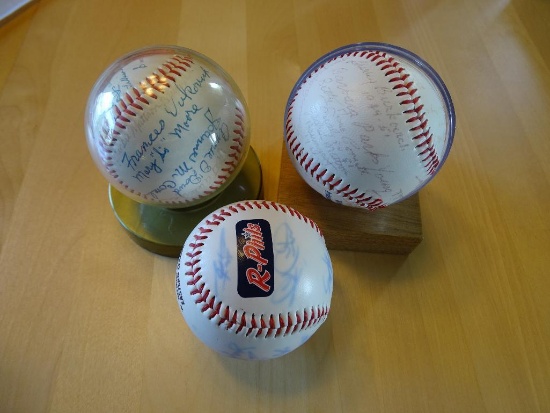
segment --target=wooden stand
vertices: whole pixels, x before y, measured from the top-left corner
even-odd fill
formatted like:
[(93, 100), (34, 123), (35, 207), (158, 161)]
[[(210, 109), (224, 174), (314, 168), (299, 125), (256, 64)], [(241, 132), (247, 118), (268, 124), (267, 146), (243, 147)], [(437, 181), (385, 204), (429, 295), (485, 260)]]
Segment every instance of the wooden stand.
[(279, 202), (293, 207), (316, 222), (323, 232), (328, 249), (398, 254), (408, 254), (422, 241), (422, 230), (419, 198), (417, 194), (401, 202), (382, 209), (371, 211), (339, 205), (326, 199), (311, 188), (300, 176), (292, 164), (284, 147), (283, 148), (278, 196)]

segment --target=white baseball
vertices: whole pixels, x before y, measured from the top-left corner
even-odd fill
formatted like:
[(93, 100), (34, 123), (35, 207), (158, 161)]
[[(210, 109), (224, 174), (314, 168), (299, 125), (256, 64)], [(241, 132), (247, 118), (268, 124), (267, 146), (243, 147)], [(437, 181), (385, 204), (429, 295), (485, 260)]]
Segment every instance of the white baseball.
[(176, 207), (186, 206), (206, 200), (227, 184), (242, 165), (248, 149), (248, 120), (244, 100), (224, 71), (202, 55), (181, 50), (145, 49), (124, 59), (105, 73), (97, 82), (89, 103), (88, 116), (88, 142), (94, 159), (111, 184), (137, 201)]
[(232, 204), (215, 211), (198, 224), (185, 243), (179, 259), (176, 280), (176, 293), (181, 311), (189, 327), (198, 338), (213, 350), (231, 357), (246, 359), (268, 359), (281, 356), (295, 349), (308, 340), (326, 319), (329, 313), (333, 286), (332, 265), (322, 234), (314, 222), (288, 206), (269, 201), (245, 201)]
[(452, 138), (451, 126), (441, 90), (418, 65), (400, 56), (377, 50), (358, 50), (351, 48), (313, 65), (297, 84), (289, 99), (285, 115), (286, 143), (291, 160), (302, 178), (315, 190), (330, 200), (344, 205), (374, 209), (395, 203), (417, 192), (439, 169), (450, 147)]

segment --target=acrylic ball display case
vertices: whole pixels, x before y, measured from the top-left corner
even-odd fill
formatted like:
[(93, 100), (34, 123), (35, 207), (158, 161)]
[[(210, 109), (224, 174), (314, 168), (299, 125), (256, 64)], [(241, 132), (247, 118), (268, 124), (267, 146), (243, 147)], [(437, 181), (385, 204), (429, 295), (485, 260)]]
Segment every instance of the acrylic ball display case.
[(436, 70), (414, 52), (386, 43), (364, 42), (344, 46), (330, 51), (309, 65), (297, 80), (288, 97), (283, 124), (285, 148), (282, 158), (278, 201), (298, 208), (317, 222), (323, 228), (329, 249), (405, 254), (410, 252), (423, 240), (419, 193), (440, 171), (450, 152), (454, 138), (456, 119), (450, 93)]
[(227, 72), (211, 59), (195, 51), (177, 46), (152, 46), (132, 52), (118, 59), (105, 70), (93, 87), (89, 96), (85, 116), (85, 127), (89, 151), (97, 167), (109, 183), (109, 198), (117, 219), (137, 243), (154, 252), (171, 256), (177, 256), (189, 232), (205, 215), (223, 205), (240, 200), (257, 198), (261, 191), (261, 170), (258, 159), (250, 145), (250, 118), (245, 100), (239, 88)]

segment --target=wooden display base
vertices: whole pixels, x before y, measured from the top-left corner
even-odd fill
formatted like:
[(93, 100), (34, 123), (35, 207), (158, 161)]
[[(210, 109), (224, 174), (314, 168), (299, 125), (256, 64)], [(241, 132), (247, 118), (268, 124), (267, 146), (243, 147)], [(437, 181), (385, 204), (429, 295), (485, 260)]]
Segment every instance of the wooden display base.
[(300, 176), (292, 164), (284, 147), (283, 148), (278, 198), (278, 202), (291, 206), (316, 222), (323, 232), (328, 249), (397, 254), (408, 254), (422, 241), (422, 230), (419, 198), (417, 194), (401, 202), (382, 209), (371, 211), (339, 205), (326, 199), (311, 188)]

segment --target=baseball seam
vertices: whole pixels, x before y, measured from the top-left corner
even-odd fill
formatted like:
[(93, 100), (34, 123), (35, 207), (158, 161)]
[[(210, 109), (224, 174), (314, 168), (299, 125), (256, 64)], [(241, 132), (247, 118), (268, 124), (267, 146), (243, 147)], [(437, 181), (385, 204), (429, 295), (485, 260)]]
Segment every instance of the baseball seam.
[(388, 77), (388, 82), (393, 84), (392, 89), (401, 100), (399, 104), (404, 107), (403, 114), (410, 115), (405, 123), (410, 124), (409, 132), (413, 134), (411, 138), (414, 143), (422, 164), (427, 173), (431, 176), (435, 173), (440, 162), (434, 146), (433, 139), (428, 123), (428, 118), (423, 110), (424, 106), (414, 86), (414, 82), (408, 79), (410, 75), (405, 70), (394, 58), (381, 51), (356, 51), (342, 54), (334, 57), (318, 67), (303, 81), (289, 105), (287, 113), (287, 121), (285, 126), (287, 143), (290, 151), (302, 168), (313, 178), (331, 191), (335, 190), (337, 194), (367, 209), (376, 209), (385, 206), (382, 199), (368, 196), (357, 188), (352, 188), (349, 184), (343, 185), (343, 179), (331, 173), (305, 151), (295, 132), (292, 117), (295, 102), (301, 88), (310, 78), (327, 64), (341, 58), (352, 56), (364, 57), (372, 62)]
[[(115, 168), (112, 157), (112, 148), (128, 125), (132, 123), (134, 118), (149, 105), (159, 98), (159, 93), (164, 94), (166, 90), (194, 64), (193, 58), (187, 56), (174, 55), (143, 80), (139, 82), (139, 89), (135, 86), (128, 92), (124, 93), (119, 101), (111, 109), (114, 113), (114, 128), (109, 127), (108, 120), (104, 120), (99, 141), (105, 168), (113, 178), (118, 179), (118, 183), (128, 190), (129, 192), (145, 199), (149, 199), (146, 195), (129, 187), (129, 185), (121, 179)], [(243, 147), (243, 142), (245, 138), (245, 114), (239, 107), (235, 107), (234, 137), (230, 146), (231, 151), (228, 155), (229, 160), (225, 161), (223, 167), (213, 183), (207, 190), (191, 199), (185, 199), (185, 202), (193, 202), (206, 195), (210, 195), (226, 182), (236, 168), (242, 155)], [(179, 204), (183, 201), (168, 201), (169, 204)]]
[(327, 318), (330, 309), (328, 305), (313, 306), (292, 312), (273, 314), (251, 314), (241, 309), (235, 309), (218, 299), (203, 279), (201, 263), (201, 257), (205, 243), (213, 229), (231, 216), (248, 210), (261, 209), (272, 209), (283, 212), (308, 224), (323, 238), (322, 232), (315, 222), (301, 214), (293, 208), (268, 201), (243, 201), (223, 208), (204, 221), (203, 225), (197, 228), (196, 232), (192, 235), (193, 241), (188, 244), (189, 250), (184, 252), (186, 261), (182, 263), (186, 268), (184, 274), (187, 280), (186, 284), (191, 287), (190, 296), (196, 296), (195, 304), (200, 307), (200, 311), (211, 321), (227, 330), (234, 328), (234, 334), (243, 334), (248, 337), (263, 338), (285, 336), (305, 330), (323, 321)]

